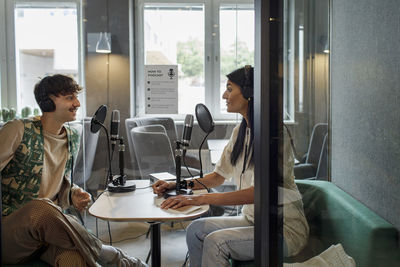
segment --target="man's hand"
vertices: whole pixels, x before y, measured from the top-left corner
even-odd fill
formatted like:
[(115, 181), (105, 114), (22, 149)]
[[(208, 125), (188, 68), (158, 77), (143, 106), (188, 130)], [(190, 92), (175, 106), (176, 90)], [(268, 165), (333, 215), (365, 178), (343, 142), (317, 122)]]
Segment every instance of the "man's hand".
[(152, 185), (153, 191), (153, 192), (159, 196), (162, 196), (165, 192), (166, 191), (173, 189), (177, 186), (176, 185), (174, 182), (169, 183), (165, 181), (161, 180), (158, 180), (157, 182)]
[(91, 197), (89, 193), (85, 191), (80, 188), (73, 188), (72, 191), (71, 197), (73, 206), (80, 212), (84, 210), (90, 202), (91, 201)]
[(199, 205), (207, 204), (204, 201), (204, 196), (206, 195), (177, 195), (179, 196), (170, 197), (164, 201), (161, 205), (162, 210), (163, 209), (167, 209), (171, 208), (172, 209), (176, 209), (185, 206), (194, 205), (198, 206)]

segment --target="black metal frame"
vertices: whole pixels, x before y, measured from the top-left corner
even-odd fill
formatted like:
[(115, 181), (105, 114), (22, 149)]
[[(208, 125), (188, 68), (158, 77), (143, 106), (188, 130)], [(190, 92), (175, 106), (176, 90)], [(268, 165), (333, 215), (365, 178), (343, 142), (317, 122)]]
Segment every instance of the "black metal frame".
[(276, 0), (255, 0), (255, 61), (254, 84), (254, 136), (255, 158), (255, 248), (254, 253), (256, 266), (282, 266), (282, 246), (277, 234), (283, 230), (278, 228), (282, 221), (278, 216), (278, 208), (277, 204), (278, 194), (278, 185), (282, 183), (282, 152), (283, 106), (283, 81), (279, 74), (282, 67), (283, 45), (283, 14), (282, 1)]

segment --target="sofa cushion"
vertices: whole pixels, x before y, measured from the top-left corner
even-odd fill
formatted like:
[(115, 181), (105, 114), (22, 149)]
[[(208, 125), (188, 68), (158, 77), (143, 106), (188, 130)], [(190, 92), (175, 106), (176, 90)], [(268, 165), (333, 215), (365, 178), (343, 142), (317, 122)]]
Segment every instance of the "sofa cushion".
[(382, 266), (383, 261), (385, 266), (399, 266), (400, 258), (400, 254), (398, 246), (398, 232), (396, 228), (360, 202), (330, 182), (322, 181), (298, 180), (296, 183), (303, 198), (304, 209), (310, 228), (310, 239), (306, 248), (298, 255), (290, 260), (302, 261), (319, 254), (333, 244), (341, 243), (347, 254), (351, 256), (355, 259), (357, 266)]
[[(333, 244), (341, 243), (347, 254), (355, 259), (357, 266), (365, 267), (388, 266), (400, 266), (400, 253), (398, 235), (398, 230), (393, 226), (363, 204), (330, 182), (310, 180), (295, 180), (303, 199), (304, 209), (310, 228), (310, 236), (307, 245), (298, 255), (284, 259), (285, 262), (303, 262), (308, 259), (319, 254), (328, 248)], [(232, 266), (254, 266), (254, 262), (243, 262), (232, 260)]]

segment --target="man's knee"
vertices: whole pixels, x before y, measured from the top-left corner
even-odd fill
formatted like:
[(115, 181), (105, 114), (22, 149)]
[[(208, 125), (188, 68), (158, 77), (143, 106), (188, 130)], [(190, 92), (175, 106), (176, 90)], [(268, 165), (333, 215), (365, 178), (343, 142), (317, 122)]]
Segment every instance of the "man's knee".
[(30, 217), (29, 218), (30, 224), (36, 227), (40, 227), (40, 226), (49, 224), (59, 220), (59, 219), (62, 215), (62, 211), (50, 203), (46, 200), (32, 200), (23, 207), (26, 213), (25, 214)]
[(67, 267), (72, 266), (82, 267), (87, 265), (82, 255), (76, 250), (61, 250), (55, 258), (54, 266), (63, 267), (63, 266)]

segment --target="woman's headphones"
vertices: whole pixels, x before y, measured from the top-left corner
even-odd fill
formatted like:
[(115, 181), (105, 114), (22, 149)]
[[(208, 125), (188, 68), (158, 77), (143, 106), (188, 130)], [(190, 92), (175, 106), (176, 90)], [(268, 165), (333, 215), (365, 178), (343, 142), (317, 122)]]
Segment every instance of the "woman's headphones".
[(251, 67), (252, 69), (251, 65), (245, 65), (244, 69), (245, 79), (243, 87), (243, 95), (249, 102), (253, 97), (253, 87), (252, 82), (250, 77)]

